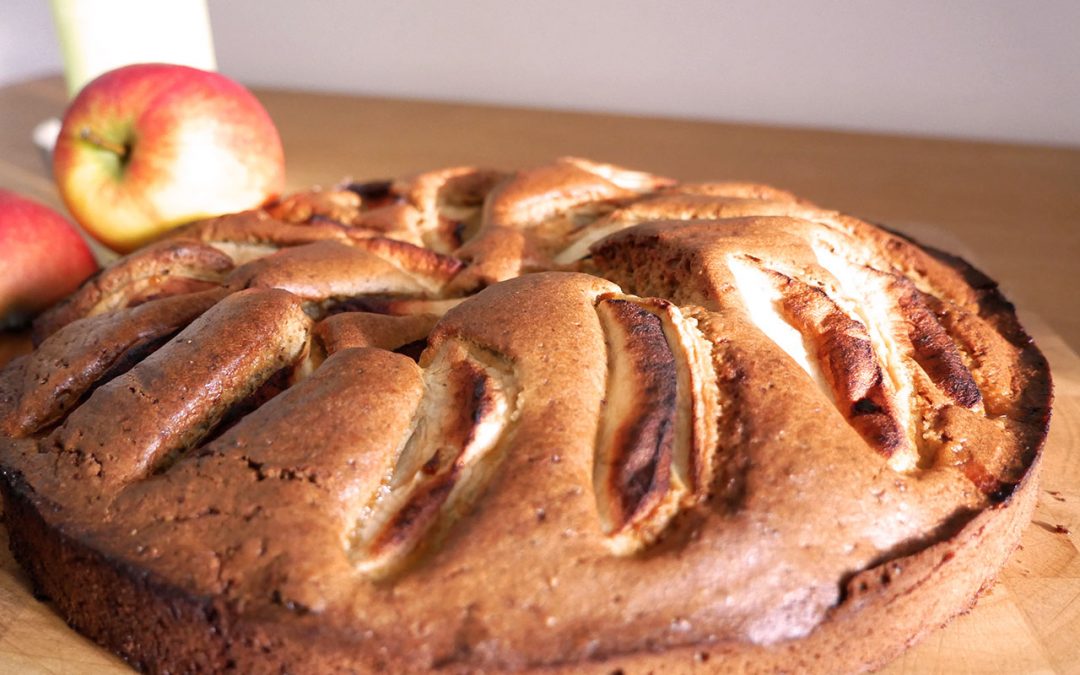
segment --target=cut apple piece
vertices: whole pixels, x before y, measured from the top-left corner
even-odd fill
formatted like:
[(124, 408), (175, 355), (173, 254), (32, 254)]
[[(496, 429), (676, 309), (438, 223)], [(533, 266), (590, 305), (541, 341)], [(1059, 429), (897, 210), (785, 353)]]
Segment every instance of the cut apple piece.
[(438, 541), (481, 493), (500, 460), (497, 448), (517, 413), (517, 384), (510, 367), (496, 356), (453, 340), (443, 344), (424, 370), (425, 393), (415, 417), (412, 431), (397, 455), (394, 471), (376, 493), (374, 501), (361, 517), (351, 538), (350, 555), (358, 571), (376, 578), (396, 573)]
[[(729, 260), (750, 318), (768, 338), (777, 344), (814, 378), (847, 420), (870, 446), (887, 458), (890, 467), (897, 471), (912, 471), (919, 465), (919, 453), (911, 435), (910, 383), (893, 384), (893, 369), (887, 376), (878, 359), (892, 343), (880, 337), (881, 349), (876, 353), (871, 331), (881, 336), (886, 329), (876, 325), (872, 328), (847, 313), (822, 289), (767, 267), (764, 263), (748, 256), (738, 256)], [(889, 352), (886, 363), (895, 365)]]
[(40, 316), (34, 323), (34, 341), (38, 343), (72, 321), (147, 301), (156, 297), (201, 291), (218, 285), (234, 265), (229, 256), (202, 242), (182, 239), (175, 239), (156, 243), (117, 261), (83, 284), (75, 293)]
[(717, 393), (709, 348), (689, 319), (670, 303), (661, 299), (605, 294), (597, 304), (597, 312), (606, 335), (609, 371), (605, 407), (598, 434), (593, 476), (598, 512), (607, 545), (615, 554), (628, 555), (648, 545), (662, 533), (676, 513), (705, 495), (714, 473), (712, 455), (716, 442)]

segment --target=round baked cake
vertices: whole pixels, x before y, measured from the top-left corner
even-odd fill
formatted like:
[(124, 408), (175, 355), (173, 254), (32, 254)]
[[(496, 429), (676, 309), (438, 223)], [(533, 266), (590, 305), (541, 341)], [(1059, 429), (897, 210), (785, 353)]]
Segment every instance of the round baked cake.
[(574, 157), (515, 173), (462, 167), (295, 194), (265, 208), (194, 223), (108, 267), (35, 323), (35, 351), (9, 364), (0, 376), (2, 489), (13, 551), (37, 588), (75, 628), (146, 671), (369, 672), (542, 670), (546, 672), (847, 671), (878, 667), (970, 605), (1002, 566), (1030, 518), (1052, 397), (1048, 367), (993, 282), (961, 260), (768, 186), (735, 182), (689, 184)]

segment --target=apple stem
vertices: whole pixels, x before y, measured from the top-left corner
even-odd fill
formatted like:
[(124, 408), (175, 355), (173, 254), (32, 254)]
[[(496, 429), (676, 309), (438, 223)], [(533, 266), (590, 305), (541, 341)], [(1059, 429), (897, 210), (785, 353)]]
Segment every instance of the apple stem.
[(126, 145), (113, 142), (106, 139), (101, 136), (88, 127), (85, 127), (80, 130), (80, 138), (94, 145), (118, 155), (121, 159), (125, 159), (128, 153), (128, 148)]

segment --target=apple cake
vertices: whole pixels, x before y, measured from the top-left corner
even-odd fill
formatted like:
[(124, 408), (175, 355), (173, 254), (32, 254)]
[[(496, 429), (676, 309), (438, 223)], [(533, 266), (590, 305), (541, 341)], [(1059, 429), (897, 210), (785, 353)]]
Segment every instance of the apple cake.
[(994, 282), (960, 259), (768, 186), (742, 182), (686, 183), (575, 157), (536, 168), (507, 172), (464, 167), (293, 194), (265, 208), (192, 223), (111, 265), (36, 322), (35, 351), (9, 364), (0, 375), (0, 456), (5, 517), (15, 555), (43, 596), (77, 629), (145, 671), (333, 672), (500, 671), (590, 672), (853, 671), (878, 667), (973, 603), (998, 572), (1030, 518), (1052, 398), (1048, 367)]

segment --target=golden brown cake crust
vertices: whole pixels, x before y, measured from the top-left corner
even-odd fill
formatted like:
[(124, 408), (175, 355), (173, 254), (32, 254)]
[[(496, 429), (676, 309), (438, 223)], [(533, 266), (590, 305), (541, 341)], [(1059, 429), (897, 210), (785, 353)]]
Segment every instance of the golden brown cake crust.
[[(877, 667), (968, 606), (998, 571), (1031, 515), (1051, 399), (1049, 371), (993, 282), (960, 260), (768, 186), (743, 183), (689, 184), (574, 157), (513, 174), (465, 167), (294, 195), (267, 209), (204, 221), (118, 263), (42, 320), (39, 349), (0, 371), (0, 481), (14, 554), (72, 625), (146, 671), (512, 671), (578, 672), (851, 671)], [(176, 274), (200, 284), (161, 282)]]

